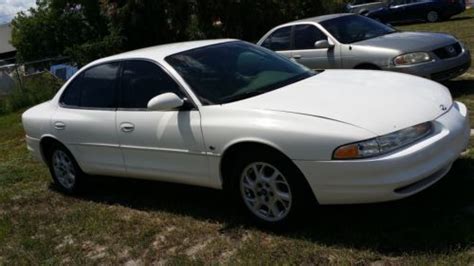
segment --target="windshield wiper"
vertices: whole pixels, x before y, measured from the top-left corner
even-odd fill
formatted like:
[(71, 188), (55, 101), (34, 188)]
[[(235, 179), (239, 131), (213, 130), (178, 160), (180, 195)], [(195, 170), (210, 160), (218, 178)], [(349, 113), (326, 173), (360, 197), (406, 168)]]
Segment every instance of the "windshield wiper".
[(221, 104), (223, 104), (240, 100), (248, 98), (262, 94), (266, 92), (268, 92), (269, 91), (265, 89), (264, 91), (263, 89), (261, 90), (251, 91), (247, 92), (237, 95), (224, 98), (221, 102)]
[(220, 102), (220, 104), (223, 104), (240, 100), (248, 98), (269, 92), (294, 83), (312, 76), (318, 74), (312, 71), (308, 71), (289, 79), (278, 82), (274, 84), (269, 85), (259, 89), (260, 90), (251, 91), (236, 95), (232, 95), (228, 97), (223, 98)]

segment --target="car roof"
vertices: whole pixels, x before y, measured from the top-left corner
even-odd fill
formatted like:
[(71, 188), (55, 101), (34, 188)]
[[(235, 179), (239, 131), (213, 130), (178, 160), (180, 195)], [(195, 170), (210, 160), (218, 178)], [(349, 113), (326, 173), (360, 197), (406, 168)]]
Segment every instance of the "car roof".
[(215, 40), (204, 40), (183, 42), (173, 43), (154, 46), (131, 51), (107, 57), (96, 60), (87, 65), (90, 66), (107, 62), (120, 60), (141, 58), (145, 59), (149, 59), (160, 62), (164, 61), (167, 56), (186, 51), (194, 49), (211, 45), (229, 42), (234, 41), (238, 41), (235, 39), (219, 39)]
[(303, 22), (312, 22), (319, 23), (328, 20), (340, 17), (355, 15), (356, 14), (348, 13), (340, 13), (336, 14), (333, 14), (320, 16), (302, 19), (300, 20), (298, 20), (281, 25), (281, 26)]

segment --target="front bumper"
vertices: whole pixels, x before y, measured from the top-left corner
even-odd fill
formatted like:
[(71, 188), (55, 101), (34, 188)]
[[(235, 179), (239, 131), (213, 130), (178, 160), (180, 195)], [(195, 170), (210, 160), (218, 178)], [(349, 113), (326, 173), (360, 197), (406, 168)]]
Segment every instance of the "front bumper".
[(419, 64), (411, 65), (397, 66), (391, 65), (385, 68), (384, 70), (399, 72), (415, 75), (431, 79), (437, 81), (443, 81), (447, 80), (452, 79), (463, 74), (470, 68), (471, 64), (471, 56), (469, 51), (464, 48), (462, 53), (456, 57), (447, 59), (437, 59), (433, 61)]
[(317, 199), (320, 204), (348, 204), (380, 202), (401, 199), (414, 194), (430, 186), (447, 174), (452, 164), (466, 148), (469, 142), (470, 132), (469, 120), (466, 107), (461, 103), (456, 102), (449, 111), (434, 121), (434, 131), (429, 137), (411, 146), (383, 156), (362, 160), (340, 161), (295, 161), (295, 163), (303, 173), (308, 181)]

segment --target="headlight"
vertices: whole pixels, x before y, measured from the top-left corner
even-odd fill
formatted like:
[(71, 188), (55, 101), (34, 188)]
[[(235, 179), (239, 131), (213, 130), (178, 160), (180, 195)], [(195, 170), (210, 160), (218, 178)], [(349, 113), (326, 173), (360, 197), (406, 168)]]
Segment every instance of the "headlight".
[(395, 57), (393, 61), (395, 65), (408, 65), (420, 63), (430, 61), (432, 60), (431, 56), (428, 53), (424, 52), (416, 52), (414, 53), (410, 53), (402, 55)]
[(344, 145), (336, 149), (333, 154), (333, 159), (339, 160), (358, 159), (373, 157), (387, 153), (413, 143), (423, 138), (432, 132), (432, 122), (427, 122), (404, 129), (382, 136), (372, 139), (346, 145)]

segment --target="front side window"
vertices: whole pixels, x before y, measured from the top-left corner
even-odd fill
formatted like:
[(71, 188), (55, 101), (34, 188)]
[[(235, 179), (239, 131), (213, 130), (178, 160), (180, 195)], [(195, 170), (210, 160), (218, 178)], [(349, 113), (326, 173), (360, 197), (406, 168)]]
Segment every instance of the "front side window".
[(353, 43), (389, 34), (396, 32), (396, 30), (388, 26), (376, 21), (369, 18), (358, 15), (347, 15), (324, 21), (320, 23), (325, 29), (331, 33), (338, 41), (342, 43), (347, 44)]
[(289, 50), (291, 46), (291, 28), (293, 27), (285, 27), (277, 30), (272, 33), (262, 44), (262, 46), (268, 49), (275, 51), (280, 51)]
[(116, 108), (116, 94), (117, 76), (120, 64), (118, 63), (108, 63), (92, 67), (86, 70), (74, 79), (68, 86), (62, 96), (60, 102), (67, 106), (89, 108)]
[(248, 98), (277, 89), (314, 75), (314, 73), (306, 68), (268, 50), (244, 42), (237, 41), (208, 46), (187, 51), (169, 56), (165, 59), (181, 76), (190, 86), (196, 95), (204, 105), (221, 104)]
[(315, 49), (315, 43), (318, 41), (323, 40), (327, 40), (327, 36), (315, 26), (313, 25), (297, 25), (294, 29), (294, 35), (295, 43), (294, 41), (295, 48), (296, 50), (309, 49)]
[(122, 92), (120, 106), (122, 108), (135, 108), (142, 109), (146, 108), (149, 101), (154, 97), (161, 94), (170, 92), (176, 94), (182, 98), (184, 95), (178, 86), (171, 77), (158, 66), (156, 64), (146, 61), (135, 60), (131, 61), (123, 62), (122, 85), (121, 84)]

